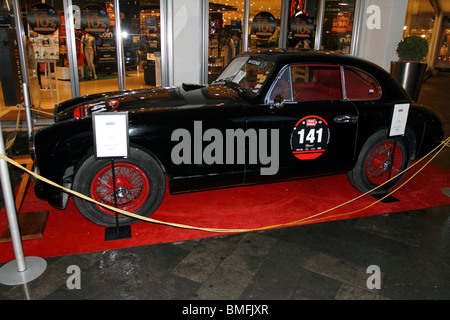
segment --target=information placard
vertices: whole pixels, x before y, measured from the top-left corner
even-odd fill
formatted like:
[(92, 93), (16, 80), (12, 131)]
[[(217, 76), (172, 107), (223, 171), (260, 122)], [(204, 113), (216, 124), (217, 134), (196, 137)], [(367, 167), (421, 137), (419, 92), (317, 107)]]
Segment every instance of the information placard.
[(124, 112), (101, 112), (92, 114), (94, 133), (94, 141), (96, 156), (100, 158), (109, 157), (111, 158), (128, 157), (129, 146), (128, 125), (128, 113)]
[(395, 136), (404, 135), (407, 121), (410, 104), (406, 103), (407, 104), (395, 104), (391, 122), (391, 124), (389, 136)]

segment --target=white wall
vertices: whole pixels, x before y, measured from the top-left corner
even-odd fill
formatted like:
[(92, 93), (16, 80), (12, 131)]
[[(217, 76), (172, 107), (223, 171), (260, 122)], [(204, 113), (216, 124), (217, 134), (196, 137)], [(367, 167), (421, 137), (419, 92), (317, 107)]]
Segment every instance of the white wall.
[[(359, 57), (366, 59), (377, 64), (390, 72), (390, 62), (399, 60), (396, 53), (397, 44), (402, 40), (403, 28), (405, 21), (408, 0), (360, 0), (364, 2), (362, 10), (363, 15), (359, 46), (357, 53)], [(372, 5), (377, 5), (380, 9), (380, 21), (379, 28), (368, 29), (367, 24), (368, 19), (374, 14), (373, 11), (367, 13), (367, 8)]]
[(173, 81), (175, 86), (185, 83), (201, 83), (201, 43), (202, 37), (201, 4), (202, 0), (172, 0), (173, 4)]

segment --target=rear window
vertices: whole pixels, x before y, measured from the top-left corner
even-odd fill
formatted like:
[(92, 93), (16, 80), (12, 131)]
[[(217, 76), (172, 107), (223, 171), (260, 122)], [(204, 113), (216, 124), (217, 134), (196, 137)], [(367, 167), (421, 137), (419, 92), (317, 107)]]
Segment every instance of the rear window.
[(345, 66), (344, 69), (344, 74), (346, 95), (348, 99), (353, 100), (372, 100), (379, 99), (381, 95), (381, 91), (378, 83), (374, 77), (363, 71), (359, 69), (351, 67)]

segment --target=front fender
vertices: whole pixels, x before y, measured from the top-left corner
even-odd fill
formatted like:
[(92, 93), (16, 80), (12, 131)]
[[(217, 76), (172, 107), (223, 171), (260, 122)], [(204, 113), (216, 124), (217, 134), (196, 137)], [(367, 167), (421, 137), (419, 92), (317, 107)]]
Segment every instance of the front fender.
[[(60, 185), (66, 185), (71, 182), (70, 169), (68, 177), (68, 168), (76, 166), (77, 163), (93, 145), (92, 122), (90, 118), (89, 119), (73, 120), (62, 122), (40, 130), (35, 133), (34, 140), (34, 147), (37, 167), (41, 176)], [(54, 207), (60, 209), (64, 209), (65, 205), (63, 198), (65, 198), (63, 191), (44, 182), (36, 182), (35, 193), (41, 199), (46, 200)]]

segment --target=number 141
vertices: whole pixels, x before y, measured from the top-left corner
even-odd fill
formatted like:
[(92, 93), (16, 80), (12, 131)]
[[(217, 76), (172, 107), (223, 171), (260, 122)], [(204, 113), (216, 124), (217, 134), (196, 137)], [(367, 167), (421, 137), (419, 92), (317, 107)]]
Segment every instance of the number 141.
[(313, 143), (314, 143), (316, 139), (316, 134), (317, 136), (317, 143), (321, 143), (322, 142), (322, 138), (323, 128), (316, 130), (313, 128), (309, 130), (305, 139), (305, 129), (301, 129), (298, 133), (299, 137), (299, 144), (303, 144), (305, 141), (305, 140), (312, 144)]

